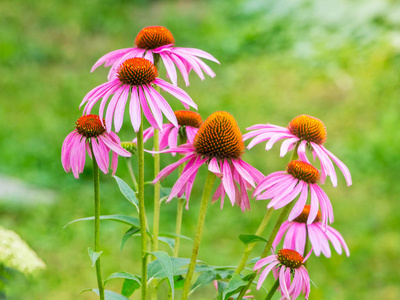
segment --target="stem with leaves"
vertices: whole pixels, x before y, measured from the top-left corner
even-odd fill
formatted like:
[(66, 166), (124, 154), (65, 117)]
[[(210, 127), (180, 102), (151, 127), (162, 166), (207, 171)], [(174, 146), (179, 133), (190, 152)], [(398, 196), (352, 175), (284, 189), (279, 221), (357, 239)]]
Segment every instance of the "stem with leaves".
[(199, 215), (194, 241), (191, 259), (185, 281), (181, 300), (187, 300), (189, 295), (191, 279), (192, 279), (196, 264), (197, 258), (198, 253), (201, 240), (202, 232), (204, 226), (206, 213), (214, 182), (216, 178), (215, 174), (209, 171), (206, 180), (201, 201), (201, 205)]
[[(94, 250), (96, 253), (100, 253), (100, 199), (99, 176), (99, 169), (93, 150), (91, 143), (90, 146), (92, 155), (93, 165), (93, 172), (94, 190), (95, 218), (94, 222), (95, 226), (95, 230), (94, 241), (95, 245)], [(104, 300), (104, 287), (102, 279), (100, 257), (98, 257), (95, 264), (96, 266), (96, 272), (99, 292), (100, 300)]]

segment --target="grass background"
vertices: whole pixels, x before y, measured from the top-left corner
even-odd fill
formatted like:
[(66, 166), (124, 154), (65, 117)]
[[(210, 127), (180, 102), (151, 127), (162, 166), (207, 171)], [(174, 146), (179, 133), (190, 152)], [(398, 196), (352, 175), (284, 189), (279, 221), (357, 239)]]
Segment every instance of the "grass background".
[[(309, 262), (309, 274), (317, 287), (313, 287), (310, 299), (400, 299), (400, 263), (399, 206), (400, 136), (399, 129), (400, 6), (394, 1), (373, 0), (359, 1), (276, 1), (270, 0), (232, 1), (126, 1), (122, 0), (88, 1), (5, 1), (0, 2), (0, 100), (0, 175), (22, 180), (35, 192), (50, 191), (54, 197), (48, 201), (41, 196), (34, 197), (28, 192), (22, 198), (0, 192), (0, 225), (16, 231), (34, 248), (47, 264), (47, 270), (37, 277), (26, 279), (17, 274), (6, 290), (10, 299), (96, 299), (89, 293), (79, 294), (83, 289), (95, 287), (95, 276), (87, 254), (87, 247), (92, 245), (92, 223), (78, 223), (62, 229), (71, 220), (92, 215), (92, 164), (87, 164), (79, 181), (63, 171), (60, 160), (61, 144), (81, 113), (77, 106), (88, 91), (106, 80), (107, 69), (101, 68), (91, 75), (88, 71), (98, 58), (109, 51), (132, 46), (137, 32), (145, 26), (160, 25), (168, 27), (174, 35), (177, 46), (199, 48), (212, 53), (222, 64), (209, 63), (218, 76), (202, 81), (191, 73), (191, 86), (185, 89), (199, 106), (199, 113), (205, 118), (215, 110), (226, 110), (235, 116), (242, 131), (256, 123), (271, 123), (284, 126), (298, 114), (308, 114), (324, 120), (328, 133), (326, 146), (348, 166), (353, 175), (353, 185), (347, 188), (341, 174), (337, 189), (325, 184), (324, 189), (333, 203), (335, 214), (334, 227), (342, 233), (351, 251), (350, 258), (333, 254), (331, 259), (312, 257)], [(221, 212), (217, 203), (209, 208), (199, 259), (214, 265), (237, 265), (244, 247), (237, 238), (240, 233), (253, 233), (263, 216), (267, 202), (252, 203), (252, 211), (242, 214), (238, 208), (227, 205)], [(139, 274), (139, 239), (131, 239), (120, 252), (121, 237), (128, 228), (120, 224), (102, 222), (103, 276), (122, 270)], [(244, 154), (244, 159), (266, 174), (283, 169), (289, 157), (280, 158), (278, 145), (266, 153), (261, 145)], [(102, 214), (134, 212), (129, 204), (118, 191), (110, 174), (101, 177)], [(184, 214), (183, 234), (193, 237), (204, 177), (204, 169), (194, 188), (189, 211)], [(162, 207), (161, 226), (164, 232), (173, 231), (176, 205), (175, 201)], [(211, 286), (197, 291), (192, 299), (212, 299), (216, 294)], [(120, 135), (123, 140), (131, 140), (134, 135), (127, 118)], [(122, 158), (116, 175), (128, 181), (128, 173)], [(146, 180), (152, 180), (151, 156), (146, 154)], [(192, 243), (182, 241), (182, 256), (189, 257)], [(147, 187), (149, 220), (152, 215), (151, 187)], [(117, 280), (106, 286), (118, 292), (122, 283)], [(179, 102), (169, 97), (173, 109), (183, 109)], [(162, 167), (174, 160), (165, 154), (162, 158)], [(163, 185), (171, 186), (174, 180), (172, 175)], [(264, 287), (269, 288), (272, 282), (268, 280)], [(262, 298), (253, 288), (257, 300)], [(137, 291), (131, 298), (139, 298)], [(257, 247), (254, 256), (262, 250)]]

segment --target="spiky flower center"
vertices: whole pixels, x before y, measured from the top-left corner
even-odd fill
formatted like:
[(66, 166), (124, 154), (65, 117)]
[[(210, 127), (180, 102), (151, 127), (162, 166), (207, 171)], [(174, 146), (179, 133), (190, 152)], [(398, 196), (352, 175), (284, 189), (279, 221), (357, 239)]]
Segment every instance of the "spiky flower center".
[(135, 40), (136, 46), (142, 49), (154, 49), (166, 45), (175, 43), (174, 38), (171, 32), (166, 28), (162, 26), (150, 26), (142, 29), (138, 34)]
[(297, 252), (293, 250), (287, 249), (280, 249), (278, 253), (278, 259), (281, 263), (282, 264), (290, 268), (295, 269), (301, 267), (303, 264), (303, 257)]
[(137, 145), (133, 142), (121, 142), (121, 147), (123, 148), (132, 154), (135, 154), (137, 149)]
[(231, 114), (223, 111), (212, 113), (200, 127), (194, 139), (194, 145), (196, 152), (204, 156), (212, 158), (232, 158), (230, 159), (240, 158), (244, 151), (244, 144), (240, 130), (235, 120)]
[(303, 181), (310, 184), (314, 184), (315, 183), (319, 180), (320, 176), (319, 171), (314, 167), (310, 164), (302, 161), (290, 161), (286, 168), (287, 173), (291, 175), (295, 178)]
[(178, 125), (183, 126), (188, 126), (198, 128), (200, 127), (202, 123), (202, 119), (200, 115), (200, 114), (197, 113), (192, 111), (180, 110), (181, 111), (176, 111), (174, 112), (177, 119)]
[(316, 118), (306, 115), (302, 115), (295, 118), (289, 123), (288, 128), (291, 133), (296, 136), (303, 140), (305, 140), (309, 142), (313, 142), (321, 146), (326, 140), (327, 134), (325, 126), (322, 121)]
[(99, 116), (95, 115), (87, 115), (79, 118), (76, 122), (76, 129), (78, 133), (88, 138), (96, 137), (105, 132), (105, 129), (101, 123)]
[(148, 60), (143, 58), (135, 58), (137, 57), (128, 59), (121, 64), (118, 69), (117, 73), (120, 81), (125, 84), (138, 86), (148, 84), (154, 81), (158, 75), (157, 69), (156, 69), (155, 65)]
[[(301, 214), (296, 218), (292, 221), (299, 223), (307, 223), (307, 221), (310, 211), (310, 205), (305, 205), (305, 206)], [(318, 211), (317, 215), (314, 220), (313, 223), (319, 222), (321, 219), (322, 218), (321, 213), (322, 212)]]

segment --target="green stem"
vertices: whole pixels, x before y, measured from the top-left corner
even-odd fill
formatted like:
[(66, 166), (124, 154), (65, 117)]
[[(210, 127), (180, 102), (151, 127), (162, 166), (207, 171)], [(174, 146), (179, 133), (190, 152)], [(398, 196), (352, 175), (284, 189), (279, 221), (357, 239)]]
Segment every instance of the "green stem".
[(128, 170), (133, 184), (134, 191), (137, 192), (138, 190), (138, 184), (136, 180), (136, 178), (134, 174), (132, 166), (131, 157), (126, 157), (126, 161)]
[(144, 156), (143, 133), (143, 116), (141, 116), (141, 123), (137, 137), (138, 155), (138, 176), (139, 182), (138, 189), (139, 217), (141, 237), (141, 259), (142, 265), (141, 290), (142, 300), (146, 300), (147, 288), (147, 243), (146, 220), (145, 208), (144, 197)]
[[(271, 249), (271, 247), (279, 229), (282, 224), (286, 219), (289, 212), (292, 208), (294, 205), (295, 201), (291, 201), (290, 203), (283, 208), (281, 213), (275, 225), (262, 254), (260, 258), (265, 258), (268, 254)], [(244, 295), (247, 290), (251, 285), (258, 273), (254, 272), (252, 276), (249, 279), (248, 283), (241, 291), (237, 299), (238, 300), (242, 300)], [(298, 149), (299, 144), (298, 142), (293, 150), (292, 155), (289, 162), (298, 159), (297, 149)]]
[[(152, 250), (153, 252), (158, 250), (159, 224), (160, 216), (160, 180), (154, 186), (154, 201), (153, 224), (153, 233), (151, 242)], [(154, 179), (160, 171), (160, 154), (155, 152), (154, 156)], [(154, 128), (154, 151), (156, 152), (160, 150), (159, 147), (159, 130)], [(157, 300), (157, 280), (153, 278), (151, 293), (151, 299)]]
[[(247, 244), (241, 261), (238, 267), (235, 272), (235, 274), (240, 274), (242, 270), (243, 270), (252, 251), (256, 244), (257, 243), (251, 243)], [(256, 232), (255, 231), (255, 235), (261, 235), (265, 229), (271, 217), (274, 210), (272, 207), (271, 209), (267, 210), (267, 212), (264, 217)]]
[(201, 204), (198, 221), (197, 225), (196, 230), (191, 259), (185, 281), (182, 294), (182, 300), (187, 300), (189, 295), (190, 289), (190, 285), (196, 264), (197, 258), (198, 253), (201, 240), (202, 232), (204, 226), (206, 213), (213, 186), (216, 176), (212, 172), (208, 172), (205, 184), (201, 201)]
[(279, 277), (275, 282), (274, 284), (268, 293), (267, 298), (266, 296), (265, 300), (269, 300), (272, 299), (272, 298), (279, 286)]
[[(100, 199), (99, 176), (99, 169), (93, 150), (91, 143), (90, 145), (92, 154), (93, 166), (94, 193), (95, 215), (95, 231), (94, 240), (95, 244), (94, 251), (96, 252), (100, 252)], [(99, 292), (100, 300), (104, 300), (104, 287), (102, 279), (100, 257), (96, 261), (95, 266), (96, 264), (96, 272)]]
[[(306, 238), (305, 247), (304, 251), (303, 256), (304, 257), (308, 254), (310, 247), (309, 235), (308, 230), (306, 225)], [(304, 262), (304, 267), (308, 268), (307, 267), (307, 266), (308, 258), (306, 262)]]

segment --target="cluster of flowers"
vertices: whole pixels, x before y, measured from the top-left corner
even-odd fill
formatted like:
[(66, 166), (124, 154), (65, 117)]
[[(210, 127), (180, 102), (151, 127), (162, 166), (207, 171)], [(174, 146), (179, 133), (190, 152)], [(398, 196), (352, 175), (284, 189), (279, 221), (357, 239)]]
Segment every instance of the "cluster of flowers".
[[(318, 183), (324, 183), (328, 175), (334, 186), (338, 183), (333, 162), (342, 172), (348, 185), (351, 185), (351, 176), (347, 167), (322, 145), (326, 142), (326, 128), (319, 119), (305, 115), (294, 118), (287, 128), (269, 124), (259, 124), (248, 128), (249, 132), (242, 136), (234, 117), (225, 111), (214, 112), (203, 122), (199, 114), (191, 111), (173, 111), (165, 99), (155, 88), (157, 86), (182, 102), (186, 109), (197, 106), (185, 91), (177, 86), (177, 66), (187, 86), (191, 69), (203, 80), (204, 73), (214, 78), (214, 73), (200, 58), (218, 62), (214, 57), (203, 51), (196, 49), (175, 47), (173, 35), (164, 26), (145, 27), (135, 39), (136, 47), (117, 50), (105, 55), (96, 62), (91, 71), (103, 64), (111, 66), (107, 82), (91, 90), (83, 99), (81, 106), (85, 104), (83, 115), (76, 123), (76, 129), (67, 136), (62, 147), (62, 161), (65, 171), (72, 171), (76, 179), (83, 170), (86, 150), (104, 173), (108, 172), (110, 150), (113, 154), (111, 165), (114, 174), (117, 169), (117, 155), (128, 157), (132, 154), (123, 148), (117, 135), (111, 131), (112, 126), (118, 133), (122, 126), (125, 107), (130, 97), (129, 114), (134, 131), (139, 132), (142, 122), (142, 111), (151, 126), (143, 132), (144, 142), (152, 137), (156, 128), (161, 131), (159, 145), (162, 153), (182, 154), (183, 158), (161, 170), (152, 183), (160, 181), (182, 165), (183, 171), (172, 188), (167, 203), (176, 197), (185, 197), (187, 208), (195, 179), (199, 169), (204, 164), (220, 181), (212, 197), (212, 203), (221, 198), (221, 209), (226, 195), (231, 204), (239, 206), (242, 211), (250, 210), (248, 191), (252, 191), (256, 200), (270, 200), (267, 208), (276, 210), (286, 206), (292, 208), (288, 218), (281, 226), (273, 243), (275, 249), (284, 237), (283, 248), (275, 254), (260, 259), (254, 266), (255, 271), (264, 267), (257, 284), (259, 290), (270, 271), (279, 282), (279, 289), (284, 299), (296, 299), (302, 292), (308, 300), (310, 289), (310, 279), (304, 264), (310, 254), (331, 256), (329, 241), (340, 255), (343, 250), (349, 255), (349, 250), (340, 233), (328, 225), (334, 221), (332, 204)], [(285, 171), (276, 172), (266, 176), (242, 159), (246, 147), (244, 141), (251, 139), (247, 149), (267, 140), (266, 151), (277, 142), (284, 139), (280, 152), (281, 157), (292, 151), (298, 159), (290, 161)], [(161, 58), (172, 84), (159, 78), (155, 64)], [(320, 161), (320, 171), (312, 165), (307, 156), (307, 150)], [(90, 114), (94, 105), (100, 101), (99, 116)], [(313, 248), (308, 254), (304, 253), (308, 239)], [(163, 114), (168, 120), (169, 124), (163, 124)], [(178, 143), (178, 136), (183, 137), (184, 143)]]

